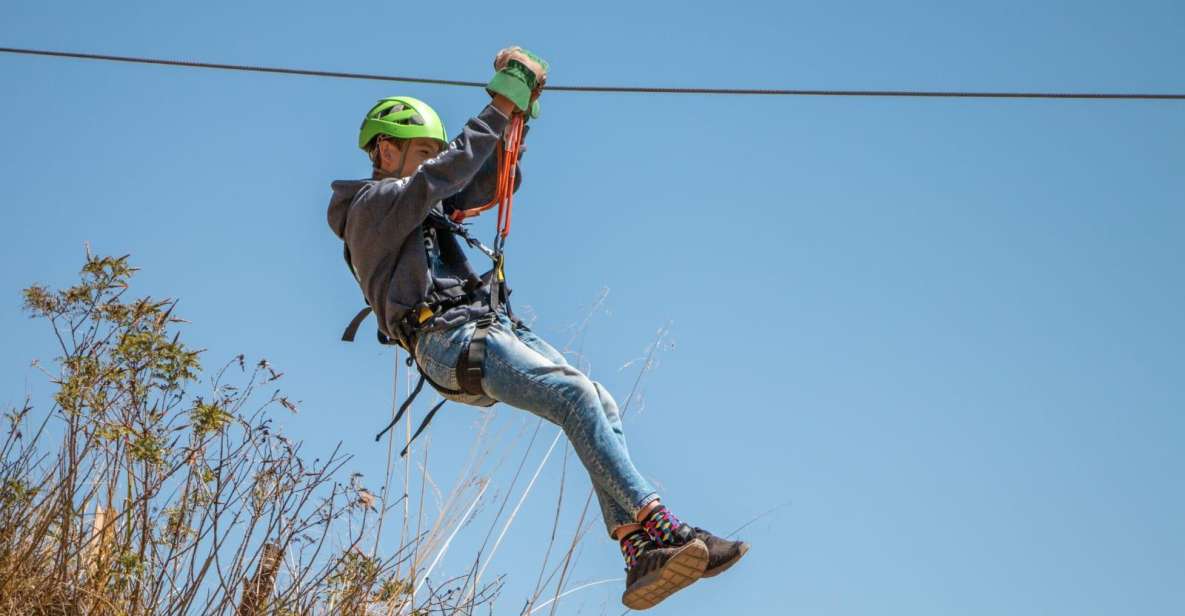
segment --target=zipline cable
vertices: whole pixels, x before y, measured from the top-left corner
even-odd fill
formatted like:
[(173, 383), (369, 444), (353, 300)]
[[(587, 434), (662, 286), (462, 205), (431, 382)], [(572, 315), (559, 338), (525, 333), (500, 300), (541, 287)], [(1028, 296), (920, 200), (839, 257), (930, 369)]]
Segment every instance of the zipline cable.
[[(552, 92), (742, 95), (793, 96), (874, 97), (965, 98), (988, 99), (1066, 99), (1089, 100), (1185, 100), (1185, 93), (1076, 92), (945, 91), (911, 90), (771, 89), (735, 88), (588, 86), (547, 85), (545, 90)], [(156, 58), (4, 47), (0, 47), (1, 53), (166, 66), (336, 78), (485, 88), (486, 83), (481, 82), (348, 72), (175, 60)]]

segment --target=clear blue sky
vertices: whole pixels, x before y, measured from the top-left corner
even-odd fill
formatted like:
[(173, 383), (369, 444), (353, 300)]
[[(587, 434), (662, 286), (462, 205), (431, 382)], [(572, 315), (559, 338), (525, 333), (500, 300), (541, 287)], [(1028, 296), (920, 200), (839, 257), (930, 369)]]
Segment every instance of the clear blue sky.
[[(745, 531), (755, 549), (737, 569), (671, 598), (659, 614), (1119, 615), (1185, 614), (1185, 103), (681, 97), (552, 93), (532, 131), (510, 247), (517, 305), (533, 308), (539, 333), (556, 341), (605, 286), (610, 310), (594, 319), (583, 347), (595, 375), (623, 400), (635, 373), (617, 368), (640, 354), (661, 325), (672, 321), (676, 342), (648, 383), (646, 411), (626, 420), (635, 460), (685, 518), (724, 533), (778, 503), (791, 504)], [(287, 373), (286, 391), (303, 406), (283, 427), (324, 453), (338, 441), (358, 456), (353, 466), (376, 482), (386, 450), (370, 440), (389, 412), (391, 352), (368, 341), (348, 346), (336, 340), (360, 299), (324, 217), (331, 179), (366, 175), (368, 162), (355, 146), (358, 121), (375, 98), (402, 92), (429, 100), (454, 132), (487, 101), (479, 90), (205, 71), (4, 56), (0, 58), (0, 180), (4, 190), (0, 283), (0, 403), (17, 404), (27, 391), (44, 404), (50, 388), (28, 360), (53, 356), (48, 332), (21, 314), (19, 290), (31, 283), (66, 284), (73, 280), (88, 240), (97, 252), (134, 255), (140, 292), (180, 298), (188, 336), (213, 366), (239, 352), (266, 357)], [(596, 2), (569, 9), (557, 3), (73, 3), (9, 0), (0, 9), (2, 45), (483, 80), (499, 47), (520, 43), (552, 61), (551, 83), (776, 87), (1185, 91), (1185, 9), (1180, 2), (911, 2), (779, 3)], [(534, 580), (559, 477), (554, 461), (493, 568), (511, 573), (498, 613), (514, 613)], [(435, 461), (461, 458), (478, 413), (450, 405), (431, 429)], [(617, 546), (595, 537), (584, 548), (575, 580), (618, 576)], [(614, 610), (621, 587), (617, 583), (576, 594), (559, 612)], [(497, 420), (513, 431), (534, 426), (525, 414), (502, 407)], [(581, 486), (566, 509), (569, 519), (584, 498)]]

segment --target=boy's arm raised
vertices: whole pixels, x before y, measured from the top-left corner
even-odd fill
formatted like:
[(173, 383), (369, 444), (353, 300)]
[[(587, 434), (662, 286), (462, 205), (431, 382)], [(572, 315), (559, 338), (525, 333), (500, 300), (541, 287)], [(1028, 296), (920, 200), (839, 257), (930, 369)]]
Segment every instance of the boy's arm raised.
[(421, 224), (435, 203), (458, 193), (469, 183), (495, 151), (510, 117), (500, 109), (497, 98), (475, 117), (470, 119), (457, 137), (452, 140), (444, 151), (425, 162), (410, 176), (390, 181), (375, 182), (360, 190), (354, 200), (353, 209), (369, 212), (367, 218), (376, 221), (380, 235), (387, 238), (403, 237)]

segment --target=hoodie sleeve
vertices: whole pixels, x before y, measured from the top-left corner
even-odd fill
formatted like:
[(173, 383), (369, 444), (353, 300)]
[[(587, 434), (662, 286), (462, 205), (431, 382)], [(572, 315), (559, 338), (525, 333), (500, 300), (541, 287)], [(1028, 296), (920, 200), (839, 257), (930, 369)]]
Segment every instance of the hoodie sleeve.
[[(497, 184), (498, 172), (498, 157), (497, 150), (500, 144), (495, 149), (495, 153), (488, 158), (474, 177), (461, 191), (444, 201), (444, 209), (447, 214), (457, 210), (465, 210), (473, 208), (489, 203), (493, 199)], [(522, 182), (522, 168), (519, 164), (516, 169), (514, 191), (517, 192)], [(527, 124), (524, 128), (524, 137), (531, 127)]]
[(422, 223), (435, 203), (460, 193), (471, 182), (495, 151), (508, 121), (507, 117), (492, 105), (487, 105), (478, 116), (470, 119), (457, 137), (452, 140), (444, 151), (423, 163), (412, 175), (404, 178), (369, 183), (360, 190), (354, 198), (351, 209), (367, 213), (363, 217), (351, 216), (352, 220), (363, 218), (373, 221), (378, 235), (388, 241), (404, 237)]

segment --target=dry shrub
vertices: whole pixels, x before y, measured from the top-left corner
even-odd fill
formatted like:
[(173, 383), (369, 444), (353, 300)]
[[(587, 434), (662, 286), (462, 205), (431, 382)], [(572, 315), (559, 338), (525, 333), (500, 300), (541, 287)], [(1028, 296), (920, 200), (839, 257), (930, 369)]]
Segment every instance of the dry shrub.
[[(49, 324), (61, 352), (53, 368), (41, 367), (56, 387), (52, 405), (38, 414), (29, 403), (9, 413), (0, 459), (0, 614), (424, 614), (441, 612), (465, 588), (464, 612), (493, 600), (502, 579), (478, 587), (469, 574), (417, 593), (426, 559), (464, 519), (441, 517), (423, 533), (404, 536), (392, 554), (379, 555), (376, 525), (397, 503), (384, 503), (360, 485), (356, 476), (340, 477), (350, 457), (339, 450), (310, 462), (297, 444), (272, 429), (271, 412), (296, 412), (296, 405), (273, 386), (283, 376), (264, 360), (248, 362), (241, 354), (212, 374), (202, 373), (201, 352), (182, 342), (172, 299), (126, 298), (134, 270), (124, 258), (87, 256), (78, 285), (56, 291), (36, 285), (24, 290), (24, 306), (31, 316)], [(481, 499), (465, 495), (487, 485), (472, 477), (453, 491), (459, 501)], [(204, 380), (210, 384), (201, 396), (192, 392)], [(402, 529), (410, 528), (406, 505)]]

